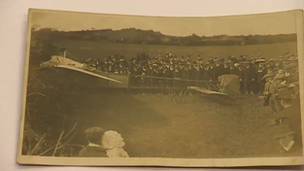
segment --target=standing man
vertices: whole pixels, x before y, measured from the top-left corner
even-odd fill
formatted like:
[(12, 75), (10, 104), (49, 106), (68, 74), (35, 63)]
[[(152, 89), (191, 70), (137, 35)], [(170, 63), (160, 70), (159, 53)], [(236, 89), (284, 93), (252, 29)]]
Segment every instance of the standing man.
[(258, 93), (260, 94), (261, 93), (264, 91), (264, 84), (262, 80), (262, 78), (266, 75), (267, 71), (265, 67), (264, 63), (259, 63), (258, 70), (257, 68), (256, 74), (257, 92)]
[(209, 68), (210, 70), (210, 66), (209, 62), (207, 62), (204, 67), (204, 76), (203, 77), (205, 81), (211, 81), (211, 74)]
[(92, 127), (85, 130), (86, 137), (88, 141), (88, 145), (79, 152), (79, 157), (107, 157), (105, 149), (102, 148), (101, 144), (101, 140), (103, 135), (105, 131), (102, 128), (98, 127)]
[[(240, 86), (240, 93), (241, 95), (244, 91), (244, 83), (243, 85), (244, 81), (243, 82), (244, 78), (243, 65), (242, 67), (239, 63), (235, 63), (234, 65), (236, 69), (234, 72), (237, 74), (234, 74), (239, 76)], [(231, 73), (233, 71), (232, 69)]]
[[(282, 69), (283, 67), (283, 60), (281, 59), (275, 59), (274, 62), (274, 67), (277, 68)], [(281, 56), (280, 58), (282, 58)]]
[(209, 75), (211, 79), (209, 80), (212, 81), (217, 81), (216, 72), (216, 70), (215, 65), (211, 64), (209, 66), (209, 74), (211, 75)]
[[(155, 63), (151, 66), (153, 66), (153, 71), (152, 69), (151, 76), (154, 77), (158, 77), (159, 75), (159, 67), (157, 63)], [(157, 78), (151, 78), (152, 86), (154, 88), (159, 86), (159, 79)], [(154, 91), (153, 91), (154, 93), (156, 92)]]
[(197, 81), (201, 80), (202, 76), (201, 73), (202, 75), (201, 69), (199, 64), (195, 64), (194, 66), (193, 75), (193, 79), (195, 80), (199, 80)]
[(225, 62), (223, 66), (223, 72), (222, 73), (223, 75), (231, 73), (230, 72), (229, 66), (228, 62)]
[(255, 80), (254, 75), (254, 70), (250, 63), (247, 61), (246, 60), (245, 65), (243, 72), (243, 85), (244, 85), (243, 87), (246, 94), (250, 93), (253, 94), (253, 85)]
[(223, 65), (220, 60), (216, 60), (215, 62), (214, 71), (214, 78), (215, 76), (214, 81), (217, 81), (218, 77), (222, 75), (223, 73)]
[(238, 64), (239, 63), (236, 64), (230, 63), (229, 70), (228, 74), (238, 75), (239, 76), (238, 68), (236, 67)]
[(272, 73), (267, 73), (261, 80), (265, 83), (264, 88), (264, 90), (262, 94), (264, 94), (261, 96), (265, 98), (264, 99), (263, 106), (270, 106), (270, 99), (272, 95), (271, 92), (270, 88), (272, 83), (273, 77), (276, 76)]
[(178, 93), (177, 88), (180, 87), (180, 81), (179, 81), (181, 77), (182, 70), (180, 66), (177, 64), (175, 64), (174, 69), (172, 71), (172, 75), (175, 80), (172, 82), (172, 87), (174, 88), (172, 94), (176, 94)]
[(196, 63), (200, 63), (202, 59), (201, 58), (199, 54), (196, 59)]
[(199, 66), (200, 70), (200, 76), (201, 76), (200, 80), (205, 80), (204, 76), (205, 78), (204, 73), (204, 65), (202, 62)]

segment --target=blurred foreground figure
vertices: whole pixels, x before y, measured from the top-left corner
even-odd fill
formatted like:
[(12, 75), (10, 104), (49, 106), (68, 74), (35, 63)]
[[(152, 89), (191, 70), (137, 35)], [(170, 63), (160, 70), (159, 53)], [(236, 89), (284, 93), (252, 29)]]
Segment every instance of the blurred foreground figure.
[(283, 149), (283, 151), (289, 151), (295, 145), (303, 147), (302, 146), (301, 120), (300, 98), (299, 95), (299, 80), (297, 70), (297, 65), (291, 65), (285, 67), (284, 71), (279, 72), (276, 77), (280, 79), (280, 83), (276, 85), (276, 91), (277, 89), (276, 98), (280, 107), (277, 107), (277, 114), (274, 119), (275, 123), (280, 124), (287, 124), (290, 130), (290, 131), (283, 134), (277, 136)]
[(107, 157), (106, 152), (102, 147), (101, 144), (101, 140), (104, 133), (104, 131), (102, 128), (98, 127), (93, 127), (86, 129), (85, 133), (88, 141), (88, 145), (79, 152), (79, 157)]
[(294, 101), (289, 97), (279, 97), (280, 102), (284, 109), (278, 113), (278, 114), (275, 118), (275, 122), (283, 124), (287, 124), (290, 129), (290, 132), (286, 132), (282, 134), (277, 137), (279, 140), (281, 145), (285, 151), (289, 151), (293, 146), (295, 144), (299, 146), (302, 146), (301, 122), (300, 103), (296, 102), (292, 102)]
[(121, 135), (116, 131), (108, 130), (110, 131), (106, 131), (103, 136), (102, 139), (101, 143), (104, 149), (106, 149), (107, 156), (111, 158), (124, 157), (129, 157), (128, 153), (123, 149), (125, 143)]

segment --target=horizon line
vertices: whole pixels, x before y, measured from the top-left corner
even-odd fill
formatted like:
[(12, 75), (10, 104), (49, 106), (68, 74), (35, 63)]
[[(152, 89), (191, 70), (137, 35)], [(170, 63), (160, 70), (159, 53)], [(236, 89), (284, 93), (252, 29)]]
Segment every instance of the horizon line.
[[(51, 29), (55, 31), (64, 32), (72, 32), (89, 31), (99, 31), (106, 30), (119, 31), (124, 30), (133, 29), (141, 31), (151, 31), (155, 33), (159, 33), (165, 36), (178, 37), (189, 37), (193, 35), (193, 34), (199, 37), (207, 37), (224, 36), (236, 37), (239, 36), (269, 36), (286, 35), (295, 35), (298, 33), (288, 33), (270, 34), (244, 34), (236, 35), (228, 34), (224, 34), (208, 35), (199, 35), (195, 33), (189, 34), (191, 35), (183, 36), (173, 35), (165, 34), (159, 31), (153, 30), (148, 30), (140, 29), (133, 27), (119, 29), (103, 28), (98, 28), (100, 29), (94, 28), (95, 29), (89, 28), (85, 29), (67, 30), (57, 28), (43, 27), (37, 26), (36, 30), (47, 29)], [(33, 25), (32, 28), (34, 27)]]

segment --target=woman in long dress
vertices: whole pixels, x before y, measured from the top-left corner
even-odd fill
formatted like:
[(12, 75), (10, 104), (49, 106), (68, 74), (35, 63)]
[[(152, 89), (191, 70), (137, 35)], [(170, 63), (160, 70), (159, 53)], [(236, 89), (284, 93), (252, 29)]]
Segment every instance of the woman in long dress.
[(123, 157), (129, 157), (128, 153), (122, 148), (125, 146), (124, 138), (123, 140), (122, 136), (116, 131), (110, 130), (105, 132), (102, 138), (101, 143), (103, 147), (106, 151), (108, 157), (112, 158)]

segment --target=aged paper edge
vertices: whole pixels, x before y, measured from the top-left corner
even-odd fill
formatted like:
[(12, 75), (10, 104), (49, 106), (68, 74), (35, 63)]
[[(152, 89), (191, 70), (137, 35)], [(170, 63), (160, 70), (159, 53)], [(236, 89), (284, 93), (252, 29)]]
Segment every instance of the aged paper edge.
[[(52, 157), (30, 156), (21, 155), (22, 149), (22, 145), (24, 125), (27, 88), (29, 62), (31, 31), (31, 19), (33, 11), (65, 12), (72, 12), (70, 11), (47, 10), (39, 9), (29, 9), (27, 32), (26, 53), (24, 73), (24, 78), (22, 100), (22, 111), (20, 123), (19, 139), (18, 148), (17, 161), (19, 164), (40, 165), (58, 165), (91, 166), (161, 166), (184, 167), (232, 167), (239, 166), (237, 167), (248, 166), (275, 166), (298, 165), (304, 165), (304, 156), (286, 157), (263, 157), (259, 158), (255, 157), (251, 158), (223, 158), (209, 159), (203, 158), (199, 159), (179, 158), (121, 158), (92, 158), (70, 157)], [(303, 51), (304, 43), (303, 16), (303, 10), (291, 10), (291, 11), (257, 14), (250, 14), (253, 15), (264, 15), (282, 13), (294, 13), (295, 19), (297, 38), (297, 48), (299, 64), (299, 68), (300, 82), (301, 118), (302, 123), (304, 123), (303, 110), (304, 112), (304, 102), (302, 98), (304, 97), (304, 77), (302, 76), (304, 69), (304, 49)], [(241, 17), (251, 15), (249, 14), (245, 15), (225, 16), (218, 16), (222, 18), (229, 17)], [(139, 17), (161, 17), (159, 16), (136, 16)], [(304, 124), (302, 125), (302, 137), (304, 137), (303, 131), (304, 129)], [(97, 14), (99, 15), (114, 15), (116, 14)], [(87, 14), (96, 14), (98, 13), (85, 13)], [(86, 12), (73, 12), (76, 13), (84, 13)], [(203, 18), (213, 18), (208, 16)], [(131, 15), (121, 15), (124, 16), (133, 16)], [(179, 17), (182, 18), (189, 18), (187, 17)], [(196, 18), (195, 16), (190, 18)]]

